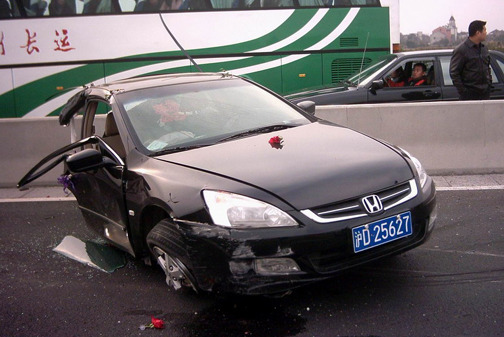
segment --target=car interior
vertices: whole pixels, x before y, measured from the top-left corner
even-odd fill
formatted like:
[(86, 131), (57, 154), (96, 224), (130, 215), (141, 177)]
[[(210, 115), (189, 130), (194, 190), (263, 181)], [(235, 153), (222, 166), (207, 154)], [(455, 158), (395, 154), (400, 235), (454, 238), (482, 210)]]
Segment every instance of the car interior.
[(422, 63), (426, 65), (427, 70), (425, 75), (426, 77), (426, 85), (435, 85), (435, 74), (434, 59), (423, 59), (421, 60), (414, 60), (405, 62), (398, 67), (388, 72), (384, 77), (384, 83), (385, 87), (390, 87), (399, 88), (403, 86), (397, 85), (390, 85), (391, 81), (392, 75), (399, 76), (398, 82), (402, 82), (406, 83), (411, 76), (413, 68), (416, 63)]
[(120, 156), (123, 160), (126, 156), (126, 152), (123, 144), (121, 140), (117, 126), (112, 111), (109, 111), (106, 116), (105, 127), (102, 139)]

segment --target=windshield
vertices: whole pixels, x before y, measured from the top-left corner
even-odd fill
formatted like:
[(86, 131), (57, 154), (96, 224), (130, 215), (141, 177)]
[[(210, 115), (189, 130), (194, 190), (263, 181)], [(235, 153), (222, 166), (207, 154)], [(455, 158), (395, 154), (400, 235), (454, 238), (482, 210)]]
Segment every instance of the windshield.
[(260, 132), (268, 132), (278, 128), (291, 127), (309, 123), (309, 119), (275, 96), (257, 86), (242, 80), (234, 78), (225, 80), (190, 83), (149, 88), (124, 93), (117, 95), (117, 101), (122, 107), (138, 140), (143, 148), (154, 154), (179, 151), (192, 147), (211, 145), (217, 142), (253, 135), (253, 130)]
[(361, 71), (351, 76), (346, 80), (344, 82), (349, 85), (352, 86), (366, 85), (369, 81), (371, 79), (375, 77), (374, 75), (388, 65), (389, 63), (397, 58), (397, 56), (393, 54), (387, 55), (377, 59), (375, 62), (370, 64), (365, 68)]

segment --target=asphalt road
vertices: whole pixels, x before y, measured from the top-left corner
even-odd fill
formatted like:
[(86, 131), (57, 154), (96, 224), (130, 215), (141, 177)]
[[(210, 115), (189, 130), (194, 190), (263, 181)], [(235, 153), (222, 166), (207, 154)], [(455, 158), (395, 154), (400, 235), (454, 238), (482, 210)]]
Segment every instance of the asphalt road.
[[(0, 336), (168, 336), (172, 337), (213, 336), (225, 337), (346, 336), (504, 336), (504, 190), (483, 191), (443, 191), (438, 193), (439, 215), (437, 226), (430, 241), (417, 249), (347, 273), (337, 278), (298, 289), (292, 295), (278, 299), (258, 297), (221, 297), (173, 291), (165, 285), (162, 271), (129, 258), (125, 266), (110, 274), (72, 260), (51, 250), (68, 234), (83, 239), (95, 239), (87, 229), (74, 201), (26, 203), (0, 203)], [(140, 325), (150, 323), (151, 315), (166, 321), (165, 330), (139, 330)]]

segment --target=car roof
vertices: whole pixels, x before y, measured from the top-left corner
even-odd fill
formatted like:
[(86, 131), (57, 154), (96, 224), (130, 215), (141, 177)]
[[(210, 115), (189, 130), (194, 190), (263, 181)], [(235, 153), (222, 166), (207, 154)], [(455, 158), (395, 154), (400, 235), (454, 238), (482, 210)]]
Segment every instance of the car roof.
[(174, 73), (170, 74), (154, 75), (143, 76), (120, 80), (105, 84), (93, 87), (111, 91), (118, 90), (124, 91), (135, 90), (140, 88), (144, 88), (160, 86), (199, 82), (217, 80), (228, 77), (234, 77), (226, 73)]
[(432, 56), (442, 54), (451, 54), (453, 51), (453, 49), (439, 49), (435, 50), (425, 50), (411, 51), (407, 51), (395, 53), (398, 57), (415, 56)]
[[(437, 49), (433, 50), (422, 50), (410, 51), (406, 51), (395, 53), (394, 54), (395, 56), (396, 54), (398, 58), (404, 57), (415, 56), (433, 56), (437, 55), (450, 54), (450, 56), (453, 52), (453, 49)], [(494, 50), (490, 50), (488, 51), (492, 54), (498, 54), (502, 56), (500, 57), (504, 56), (504, 53)]]
[(86, 86), (76, 94), (70, 98), (62, 110), (59, 116), (59, 121), (60, 125), (68, 125), (71, 119), (84, 105), (87, 98), (91, 96), (100, 97), (106, 97), (115, 92), (122, 92), (135, 90), (144, 88), (191, 83), (204, 82), (233, 78), (239, 78), (228, 73), (173, 73), (171, 74), (153, 75), (143, 76), (121, 80), (95, 86), (95, 85)]

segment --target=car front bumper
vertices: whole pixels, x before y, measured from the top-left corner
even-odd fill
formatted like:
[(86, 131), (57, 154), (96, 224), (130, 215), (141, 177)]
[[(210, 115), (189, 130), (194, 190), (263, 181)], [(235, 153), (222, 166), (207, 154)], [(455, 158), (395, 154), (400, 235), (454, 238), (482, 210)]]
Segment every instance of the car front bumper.
[(410, 201), (380, 215), (378, 219), (387, 217), (407, 211), (411, 211), (413, 232), (410, 236), (358, 253), (354, 253), (352, 234), (352, 228), (378, 220), (370, 217), (335, 223), (320, 224), (314, 222), (300, 213), (294, 215), (302, 225), (295, 228), (286, 228), (243, 230), (229, 229), (207, 224), (184, 221), (177, 221), (179, 228), (184, 235), (192, 265), (189, 266), (200, 288), (205, 291), (224, 292), (252, 295), (260, 295), (280, 293), (312, 282), (330, 278), (347, 269), (367, 263), (377, 259), (407, 251), (426, 242), (433, 230), (436, 217), (436, 195), (433, 181), (429, 178), (427, 184), (418, 196)]

